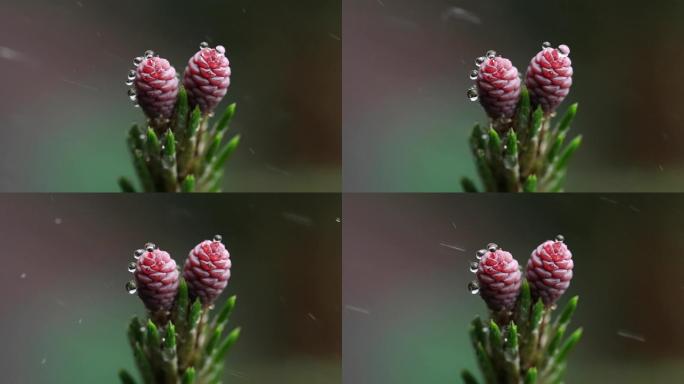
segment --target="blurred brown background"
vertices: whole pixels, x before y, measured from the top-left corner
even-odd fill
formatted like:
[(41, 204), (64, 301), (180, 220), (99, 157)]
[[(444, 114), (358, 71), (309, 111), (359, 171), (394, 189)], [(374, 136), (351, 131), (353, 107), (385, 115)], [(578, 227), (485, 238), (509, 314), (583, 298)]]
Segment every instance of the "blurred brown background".
[(468, 326), (475, 315), (487, 315), (486, 306), (480, 298), (469, 293), (466, 285), (475, 277), (467, 268), (476, 251), (494, 241), (525, 266), (532, 250), (544, 241), (563, 233), (575, 260), (575, 277), (560, 304), (576, 294), (581, 298), (571, 327), (584, 327), (584, 338), (570, 356), (566, 379), (567, 383), (679, 383), (684, 375), (684, 257), (684, 224), (681, 219), (684, 208), (684, 196), (676, 195), (505, 195), (380, 195), (357, 194), (345, 196), (343, 204), (344, 225), (343, 232), (343, 370), (345, 383), (363, 384), (368, 383), (457, 383), (462, 368), (477, 370), (474, 353), (468, 338)]
[(138, 297), (127, 294), (123, 285), (133, 277), (126, 269), (134, 250), (151, 240), (169, 253), (181, 266), (193, 245), (221, 233), (233, 260), (232, 277), (220, 301), (233, 294), (238, 295), (238, 302), (231, 323), (242, 327), (242, 336), (226, 358), (225, 382), (234, 383), (341, 383), (341, 273), (340, 196), (332, 194), (299, 195), (244, 194), (187, 196), (173, 195), (0, 195), (0, 262), (0, 289), (4, 294), (0, 306), (0, 369), (3, 383), (116, 383), (119, 368), (134, 370), (133, 356), (126, 338), (127, 323), (134, 314), (144, 315), (144, 307)]
[(0, 191), (32, 191), (62, 192), (118, 191), (116, 180), (120, 175), (134, 175), (125, 141), (127, 131), (133, 122), (144, 122), (143, 115), (128, 99), (124, 82), (134, 57), (150, 48), (168, 59), (180, 74), (202, 41), (226, 46), (233, 73), (230, 89), (219, 109), (235, 101), (239, 108), (230, 129), (243, 135), (240, 146), (226, 169), (224, 191), (268, 192), (293, 191), (340, 191), (341, 145), (340, 89), (341, 67), (340, 0), (307, 0), (292, 2), (269, 0), (213, 0), (183, 1), (5, 0), (0, 3), (0, 71), (3, 85), (0, 89), (0, 131), (2, 146), (0, 153)]
[(584, 134), (584, 143), (571, 162), (566, 190), (574, 192), (684, 191), (684, 118), (682, 114), (684, 75), (677, 69), (684, 56), (681, 38), (684, 34), (684, 2), (672, 0), (653, 1), (533, 0), (518, 1), (476, 0), (343, 0), (343, 104), (344, 188), (348, 191), (398, 191), (417, 192), (460, 191), (460, 176), (476, 176), (467, 140), (474, 123), (487, 120), (479, 103), (467, 101), (466, 91), (473, 83), (467, 78), (476, 58), (492, 48), (512, 61), (519, 71), (524, 72), (532, 56), (540, 50), (543, 41), (570, 45), (574, 71), (574, 84), (560, 112), (573, 102), (579, 102), (579, 111), (571, 132)]

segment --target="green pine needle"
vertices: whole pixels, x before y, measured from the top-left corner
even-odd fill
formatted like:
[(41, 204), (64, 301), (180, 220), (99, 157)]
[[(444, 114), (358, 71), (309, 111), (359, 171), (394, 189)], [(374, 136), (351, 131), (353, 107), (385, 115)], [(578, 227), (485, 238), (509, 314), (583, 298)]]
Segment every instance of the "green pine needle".
[(476, 378), (475, 377), (471, 372), (467, 370), (463, 370), (461, 373), (461, 376), (463, 380), (464, 384), (479, 384)]
[(184, 180), (181, 187), (182, 192), (187, 193), (194, 192), (196, 186), (195, 179), (194, 175), (188, 175)]
[(217, 123), (215, 129), (214, 129), (217, 134), (223, 132), (228, 126), (230, 122), (235, 114), (236, 108), (236, 103), (232, 103), (226, 108), (223, 114)]
[(137, 344), (142, 345), (144, 340), (143, 338), (142, 325), (139, 320), (137, 316), (132, 318), (129, 324), (128, 335), (131, 346), (133, 347)]
[(559, 135), (564, 134), (569, 130), (570, 126), (576, 115), (578, 106), (578, 103), (573, 103), (567, 110), (560, 121), (556, 130)]
[(582, 328), (579, 328), (569, 336), (567, 340), (563, 344), (558, 353), (555, 359), (557, 362), (561, 363), (565, 362), (566, 358), (569, 353), (580, 340), (582, 336), (583, 330)]
[(164, 150), (167, 157), (172, 158), (176, 156), (176, 144), (175, 137), (172, 131), (169, 129), (166, 134), (166, 141)]
[(222, 168), (225, 163), (236, 149), (239, 144), (240, 138), (239, 134), (233, 137), (224, 147), (219, 153), (214, 162), (213, 167), (213, 171), (218, 171)]
[(541, 130), (544, 114), (542, 109), (539, 105), (534, 112), (533, 116), (532, 117), (532, 122), (530, 134), (530, 138), (534, 138), (538, 135)]
[(564, 326), (568, 324), (577, 307), (579, 298), (578, 296), (575, 296), (570, 299), (566, 305), (558, 318), (557, 322), (557, 326)]
[(501, 146), (501, 140), (499, 134), (492, 128), (490, 128), (488, 133), (489, 135), (489, 149), (493, 157), (494, 156), (498, 156), (502, 153)]
[(190, 328), (193, 329), (199, 324), (199, 322), (202, 312), (202, 306), (200, 301), (198, 297), (194, 302), (190, 310), (189, 316), (188, 320)]
[(213, 363), (216, 364), (223, 360), (223, 359), (227, 353), (231, 348), (237, 341), (240, 335), (241, 330), (242, 329), (238, 327), (233, 330), (229, 333), (216, 351), (213, 358)]
[(184, 132), (185, 128), (187, 125), (187, 119), (189, 107), (187, 92), (183, 86), (180, 86), (175, 110), (176, 110), (175, 120), (176, 122), (175, 126), (174, 131), (178, 133)]
[[(530, 111), (531, 111), (531, 106), (529, 92), (525, 86), (521, 86), (520, 99), (518, 105), (516, 117), (515, 121), (516, 131), (521, 133), (525, 135), (528, 131)], [(525, 137), (521, 137), (521, 139), (528, 139)]]
[(507, 144), (506, 148), (507, 156), (517, 160), (518, 156), (518, 141), (517, 136), (514, 130), (512, 129), (511, 129), (508, 134), (507, 139)]
[(151, 319), (147, 322), (147, 335), (146, 339), (148, 348), (153, 349), (158, 348), (161, 344), (160, 340), (160, 336), (157, 327)]
[(531, 193), (537, 191), (537, 176), (533, 174), (533, 175), (528, 176), (523, 187), (523, 192)]
[(508, 329), (508, 336), (506, 340), (506, 350), (511, 351), (516, 351), (517, 353), (518, 345), (518, 336), (517, 327), (515, 323), (511, 322)]
[(127, 371), (123, 369), (119, 371), (119, 377), (122, 384), (136, 384), (136, 382), (134, 378)]
[(188, 131), (187, 133), (188, 137), (193, 137), (198, 130), (200, 125), (202, 115), (199, 106), (196, 106), (193, 111), (191, 117), (190, 123), (188, 126)]
[(176, 348), (176, 333), (174, 324), (170, 321), (167, 326), (165, 339), (164, 340), (165, 349), (172, 350)]
[(464, 192), (471, 193), (476, 193), (478, 192), (477, 188), (475, 184), (470, 178), (464, 177), (461, 180), (461, 184)]
[(536, 384), (537, 382), (537, 370), (535, 367), (531, 367), (527, 372), (524, 382), (526, 384)]
[(191, 384), (195, 383), (196, 375), (195, 369), (193, 367), (189, 367), (185, 372), (182, 379), (183, 384)]
[(160, 147), (161, 149), (160, 143), (158, 137), (155, 132), (151, 127), (148, 127), (147, 134), (147, 149), (152, 156), (158, 156), (160, 152)]
[(119, 177), (118, 182), (119, 186), (122, 192), (127, 193), (132, 193), (136, 192), (135, 188), (133, 184), (128, 178), (124, 177)]
[(216, 318), (216, 324), (218, 325), (223, 324), (227, 322), (236, 305), (237, 297), (238, 296), (234, 295), (229, 297), (223, 307), (219, 313)]
[(558, 160), (555, 167), (558, 172), (564, 171), (567, 166), (569, 160), (577, 149), (578, 149), (581, 144), (583, 136), (579, 135), (569, 143), (567, 147), (563, 151)]

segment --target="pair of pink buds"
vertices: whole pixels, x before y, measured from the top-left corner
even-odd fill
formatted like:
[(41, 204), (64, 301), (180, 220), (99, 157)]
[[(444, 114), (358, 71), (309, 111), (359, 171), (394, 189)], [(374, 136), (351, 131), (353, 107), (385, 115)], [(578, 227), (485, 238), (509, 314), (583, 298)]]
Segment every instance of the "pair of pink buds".
[[(470, 269), (476, 273), (477, 281), (470, 284), (471, 292), (478, 291), (487, 304), (489, 308), (495, 311), (509, 311), (513, 309), (520, 292), (521, 278), (522, 274), (518, 262), (510, 253), (499, 248), (496, 244), (491, 243), (488, 247), (477, 252), (478, 262)], [(548, 306), (552, 305), (568, 288), (573, 275), (573, 265), (572, 254), (565, 243), (563, 236), (559, 235), (555, 240), (548, 240), (537, 247), (532, 253), (526, 267), (526, 277), (530, 285), (532, 295), (535, 299), (539, 298)]]
[[(502, 118), (509, 119), (514, 116), (521, 89), (521, 79), (517, 69), (509, 59), (497, 55), (495, 51), (488, 51), (486, 55), (476, 59), (475, 63), (477, 67), (471, 73), (470, 78), (475, 81), (475, 86), (469, 89), (467, 93), (470, 100), (479, 100), (487, 113), (493, 119)], [(541, 106), (545, 113), (550, 114), (559, 106), (569, 92), (572, 82), (573, 68), (569, 56), (570, 50), (568, 46), (563, 44), (556, 48), (552, 48), (550, 43), (544, 42), (541, 49), (531, 60), (528, 66), (524, 81), (529, 92), (533, 106)]]
[[(135, 68), (131, 70), (126, 84), (134, 86), (129, 91), (129, 97), (139, 105), (150, 119), (171, 119), (179, 90), (179, 81), (175, 69), (168, 60), (160, 57), (152, 51), (146, 51), (144, 57), (138, 57), (134, 59)], [(215, 108), (225, 95), (230, 84), (231, 70), (229, 60), (225, 55), (226, 49), (221, 45), (211, 48), (203, 42), (198, 50), (189, 60), (183, 75), (183, 84), (188, 94), (188, 100), (191, 107), (199, 106), (202, 113), (208, 114)]]
[[(136, 261), (131, 263), (128, 270), (134, 273), (135, 282), (129, 282), (127, 288), (130, 293), (137, 292), (147, 308), (153, 312), (161, 310), (166, 311), (171, 310), (178, 291), (179, 277), (179, 271), (175, 262), (168, 253), (160, 249), (155, 244), (147, 243), (144, 249), (136, 250), (134, 254)], [(209, 305), (220, 295), (227, 285), (230, 276), (231, 262), (229, 253), (222, 242), (221, 235), (216, 235), (213, 240), (205, 240), (194, 247), (190, 252), (183, 269), (183, 277), (187, 282), (190, 295), (199, 298), (204, 305)]]

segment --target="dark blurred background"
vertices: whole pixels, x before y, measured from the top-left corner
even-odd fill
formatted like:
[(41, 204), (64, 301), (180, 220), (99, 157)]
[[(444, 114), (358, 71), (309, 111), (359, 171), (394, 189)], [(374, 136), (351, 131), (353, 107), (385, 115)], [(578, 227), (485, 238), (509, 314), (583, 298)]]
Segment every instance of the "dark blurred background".
[(0, 128), (2, 136), (2, 150), (0, 154), (0, 191), (117, 191), (116, 179), (121, 175), (134, 175), (124, 138), (131, 123), (144, 121), (142, 111), (133, 107), (126, 94), (125, 79), (134, 58), (150, 48), (169, 60), (180, 74), (202, 41), (226, 46), (233, 73), (230, 89), (219, 109), (235, 101), (239, 106), (231, 129), (242, 134), (241, 145), (227, 166), (224, 191), (339, 191), (341, 167), (341, 41), (340, 0), (308, 0), (285, 2), (275, 0), (121, 1), (65, 0), (5, 0), (0, 3), (0, 71), (3, 82), (0, 92)]
[(134, 250), (151, 240), (169, 253), (182, 266), (192, 246), (218, 233), (222, 234), (233, 263), (231, 280), (220, 300), (236, 293), (238, 301), (231, 323), (242, 327), (242, 336), (226, 358), (226, 383), (341, 383), (341, 263), (340, 196), (335, 194), (299, 195), (243, 194), (191, 196), (167, 195), (6, 195), (0, 196), (0, 242), (3, 246), (0, 256), (0, 290), (4, 292), (0, 307), (0, 368), (3, 383), (116, 383), (118, 368), (134, 369), (133, 357), (126, 336), (127, 323), (134, 314), (144, 315), (144, 306), (137, 296), (128, 294), (123, 285), (133, 277), (126, 269)]
[(684, 191), (684, 118), (682, 114), (684, 77), (676, 67), (684, 58), (684, 46), (680, 43), (684, 32), (684, 2), (672, 0), (656, 1), (529, 0), (523, 1), (459, 0), (343, 0), (343, 146), (345, 191), (458, 191), (460, 176), (475, 176), (475, 170), (466, 140), (475, 122), (487, 120), (478, 102), (468, 102), (465, 93), (472, 82), (467, 78), (476, 58), (491, 48), (511, 59), (521, 72), (525, 71), (531, 57), (539, 51), (543, 41), (569, 44), (575, 73), (572, 90), (559, 111), (576, 101), (581, 105), (571, 133), (584, 135), (584, 143), (571, 162), (566, 191)]
[(466, 286), (475, 277), (467, 268), (476, 251), (494, 241), (525, 265), (532, 250), (542, 242), (563, 233), (575, 259), (575, 277), (560, 304), (576, 294), (581, 298), (571, 327), (584, 327), (584, 338), (569, 357), (566, 383), (679, 383), (684, 375), (684, 257), (684, 224), (681, 219), (684, 208), (684, 197), (676, 195), (621, 195), (506, 196), (477, 195), (346, 195), (343, 204), (343, 367), (345, 383), (363, 384), (368, 383), (458, 383), (461, 368), (477, 371), (474, 353), (468, 338), (469, 322), (477, 315), (487, 315), (486, 306), (480, 298), (469, 293)]

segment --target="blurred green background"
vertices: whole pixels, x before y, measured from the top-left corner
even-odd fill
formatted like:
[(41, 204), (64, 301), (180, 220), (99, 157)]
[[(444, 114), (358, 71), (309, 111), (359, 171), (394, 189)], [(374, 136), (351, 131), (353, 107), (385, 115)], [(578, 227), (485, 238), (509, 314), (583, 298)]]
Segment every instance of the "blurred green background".
[(575, 73), (572, 90), (560, 110), (577, 101), (581, 105), (571, 133), (584, 135), (584, 143), (570, 165), (566, 190), (579, 192), (634, 191), (684, 191), (684, 118), (682, 114), (684, 77), (677, 68), (684, 56), (681, 38), (684, 34), (684, 2), (672, 0), (656, 1), (529, 0), (521, 1), (433, 0), (343, 0), (343, 124), (344, 190), (349, 191), (460, 191), (460, 176), (476, 176), (467, 140), (474, 122), (487, 120), (479, 103), (467, 101), (466, 90), (473, 83), (467, 78), (476, 58), (491, 48), (509, 58), (521, 72), (525, 71), (531, 57), (539, 51), (543, 41), (569, 44)]
[(169, 60), (178, 72), (182, 72), (202, 41), (226, 46), (233, 73), (230, 89), (219, 109), (235, 101), (239, 106), (231, 129), (242, 134), (240, 147), (226, 168), (224, 191), (303, 191), (339, 191), (341, 167), (341, 41), (340, 0), (306, 0), (291, 2), (272, 0), (215, 0), (181, 1), (5, 0), (0, 3), (0, 70), (4, 82), (0, 90), (0, 126), (3, 149), (0, 153), (0, 191), (37, 191), (62, 192), (119, 191), (115, 180), (121, 175), (134, 175), (125, 141), (130, 124), (144, 121), (142, 112), (131, 105), (124, 82), (134, 57), (150, 48)]
[(476, 251), (494, 241), (525, 265), (532, 250), (539, 244), (562, 233), (575, 259), (575, 277), (561, 304), (574, 295), (579, 295), (580, 302), (571, 327), (584, 326), (584, 338), (569, 357), (566, 383), (680, 383), (684, 375), (684, 259), (681, 254), (684, 247), (683, 196), (675, 195), (507, 195), (356, 195), (346, 195), (343, 204), (343, 370), (345, 383), (363, 384), (458, 383), (461, 368), (478, 369), (468, 335), (469, 322), (477, 315), (486, 316), (486, 306), (480, 298), (469, 293), (466, 286), (475, 277), (467, 268)]
[(128, 295), (123, 285), (133, 277), (126, 268), (135, 250), (150, 240), (170, 253), (177, 263), (182, 264), (193, 246), (217, 233), (222, 234), (233, 263), (231, 280), (220, 300), (236, 293), (238, 301), (231, 323), (242, 327), (242, 336), (226, 358), (225, 383), (341, 383), (341, 279), (340, 196), (333, 194), (299, 195), (243, 194), (190, 196), (170, 195), (4, 195), (0, 197), (0, 242), (3, 246), (1, 253), (0, 288), (4, 293), (0, 306), (0, 338), (3, 344), (0, 354), (0, 369), (3, 383), (116, 383), (119, 368), (135, 369), (126, 335), (127, 323), (134, 314), (144, 315), (144, 306), (137, 296)]

